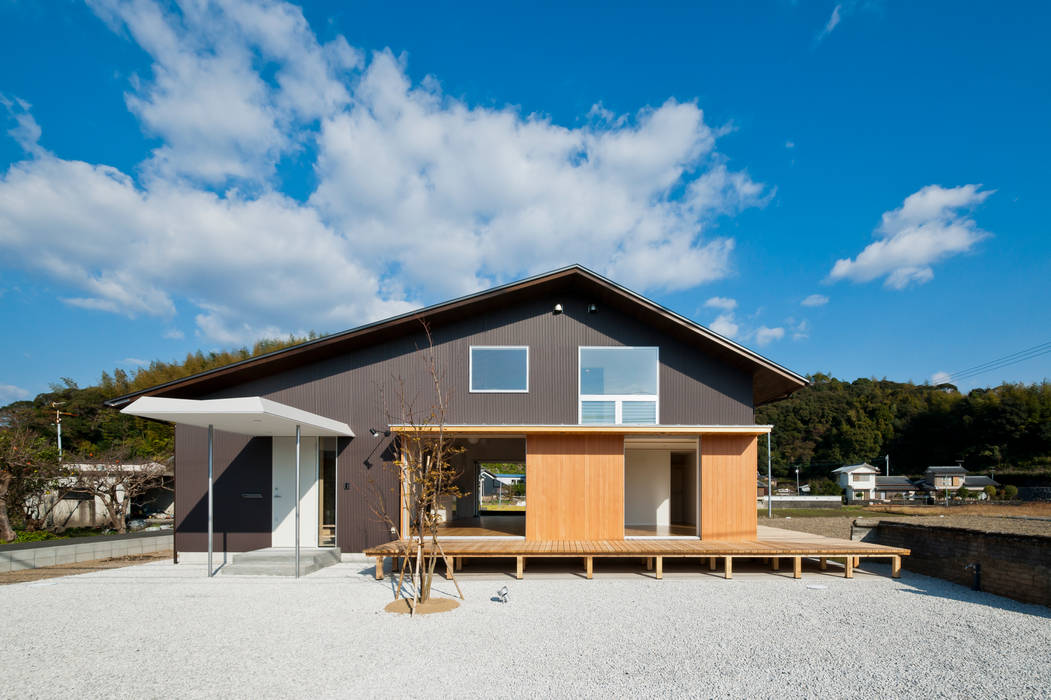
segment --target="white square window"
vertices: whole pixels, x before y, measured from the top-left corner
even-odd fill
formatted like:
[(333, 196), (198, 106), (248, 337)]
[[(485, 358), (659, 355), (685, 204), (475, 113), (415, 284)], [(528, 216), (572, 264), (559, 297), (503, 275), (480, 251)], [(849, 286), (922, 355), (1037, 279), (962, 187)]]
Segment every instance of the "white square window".
[(528, 393), (529, 355), (527, 346), (470, 346), (470, 393)]
[(659, 420), (659, 353), (657, 347), (607, 347), (579, 347), (578, 405), (579, 423), (584, 424), (657, 424)]

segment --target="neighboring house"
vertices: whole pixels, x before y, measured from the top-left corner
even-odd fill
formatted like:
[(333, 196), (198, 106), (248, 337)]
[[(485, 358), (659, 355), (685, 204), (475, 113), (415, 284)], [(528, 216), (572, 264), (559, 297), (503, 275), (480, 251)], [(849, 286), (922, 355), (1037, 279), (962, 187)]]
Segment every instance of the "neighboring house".
[(999, 489), (1000, 484), (990, 477), (982, 475), (966, 475), (963, 486), (970, 491), (975, 491), (979, 492), (979, 498), (984, 500), (987, 496), (984, 491), (987, 486), (992, 486)]
[[(624, 540), (626, 527), (678, 528), (704, 540), (756, 540), (757, 439), (771, 429), (754, 423), (755, 408), (787, 396), (806, 385), (805, 378), (580, 266), (572, 266), (147, 389), (108, 402), (130, 414), (176, 422), (175, 548), (181, 552), (208, 549), (209, 425), (213, 426), (214, 547), (234, 551), (295, 545), (294, 505), (299, 492), (300, 546), (335, 546), (348, 553), (389, 542), (392, 531), (375, 513), (380, 505), (390, 514), (401, 511), (397, 472), (382, 465), (397, 459), (397, 439), (411, 428), (388, 416), (400, 410), (394, 399), (400, 386), (426, 410), (431, 393), (425, 320), (447, 394), (445, 436), (460, 443), (461, 497), (453, 507), (457, 520), (475, 515), (480, 462), (524, 462), (528, 479), (524, 529), (526, 540)], [(296, 427), (300, 436), (299, 460), (296, 456)]]
[(960, 466), (929, 466), (924, 473), (924, 480), (929, 489), (938, 491), (951, 490), (956, 490), (963, 485), (967, 475), (966, 470)]
[(970, 475), (962, 466), (929, 466), (924, 473), (924, 480), (917, 482), (917, 487), (921, 489), (931, 498), (935, 499), (944, 498), (947, 491), (952, 496), (962, 487), (971, 492), (976, 493), (979, 499), (984, 500), (987, 496), (984, 491), (986, 486), (1000, 487), (1000, 484), (988, 476), (980, 475)]
[(876, 475), (875, 480), (875, 498), (880, 500), (903, 499), (913, 499), (925, 490), (906, 476), (884, 476)]
[[(49, 519), (53, 527), (61, 529), (84, 527), (100, 527), (110, 524), (110, 515), (103, 500), (97, 496), (77, 490), (65, 490), (77, 485), (77, 476), (60, 478), (57, 493), (63, 496), (51, 511)], [(174, 496), (171, 486), (171, 468), (156, 462), (151, 462), (143, 465), (154, 471), (165, 471), (170, 475), (166, 477), (166, 487), (158, 487), (133, 500), (129, 509), (129, 516), (145, 516), (161, 518), (170, 518), (174, 516)], [(83, 463), (63, 463), (64, 471), (85, 473), (103, 477), (118, 466), (110, 464)], [(124, 501), (123, 487), (118, 484), (116, 490), (118, 503)], [(125, 463), (118, 468), (125, 469), (134, 469), (140, 465)]]
[(525, 475), (520, 473), (514, 474), (494, 473), (486, 469), (482, 468), (479, 473), (478, 489), (479, 497), (482, 500), (493, 498), (500, 494), (505, 494), (509, 493), (508, 487), (525, 482)]
[(847, 502), (869, 501), (876, 498), (876, 478), (879, 473), (877, 468), (867, 463), (849, 465), (838, 468), (831, 472), (836, 478), (837, 483), (844, 489)]

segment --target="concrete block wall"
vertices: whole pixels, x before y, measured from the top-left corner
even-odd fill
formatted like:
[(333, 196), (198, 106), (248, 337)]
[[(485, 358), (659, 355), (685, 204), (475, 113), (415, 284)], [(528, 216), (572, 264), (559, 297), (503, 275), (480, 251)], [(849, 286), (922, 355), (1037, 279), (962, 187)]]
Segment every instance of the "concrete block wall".
[(885, 545), (909, 548), (912, 554), (902, 560), (902, 568), (972, 587), (975, 573), (965, 567), (976, 562), (981, 564), (980, 590), (1026, 602), (1051, 606), (1051, 537), (1031, 535), (1013, 535), (950, 527), (918, 525), (895, 522), (881, 521), (861, 539)]
[(173, 549), (173, 533), (168, 531), (67, 539), (6, 545), (0, 546), (0, 573), (48, 566), (59, 565), (168, 550)]

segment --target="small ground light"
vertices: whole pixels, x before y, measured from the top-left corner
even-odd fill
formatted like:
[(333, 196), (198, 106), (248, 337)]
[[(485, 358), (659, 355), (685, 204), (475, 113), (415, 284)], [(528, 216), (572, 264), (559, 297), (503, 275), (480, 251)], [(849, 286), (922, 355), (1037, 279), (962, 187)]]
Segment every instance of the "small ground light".
[(502, 603), (507, 603), (508, 601), (509, 590), (506, 585), (497, 591), (497, 596)]

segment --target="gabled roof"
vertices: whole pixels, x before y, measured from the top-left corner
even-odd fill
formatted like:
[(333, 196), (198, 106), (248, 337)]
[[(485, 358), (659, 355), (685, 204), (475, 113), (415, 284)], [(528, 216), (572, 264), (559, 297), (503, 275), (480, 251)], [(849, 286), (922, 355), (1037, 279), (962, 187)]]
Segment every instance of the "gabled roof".
[(755, 406), (783, 398), (808, 384), (806, 378), (733, 341), (634, 292), (580, 265), (567, 267), (372, 323), (135, 392), (107, 401), (107, 405), (120, 406), (137, 397), (146, 395), (192, 397), (235, 385), (263, 376), (410, 333), (419, 332), (421, 319), (433, 325), (450, 322), (551, 289), (567, 288), (588, 293), (598, 304), (608, 304), (696, 345), (730, 364), (751, 372), (753, 379), (753, 402)]
[(966, 471), (963, 467), (956, 465), (951, 466), (929, 466), (925, 471), (935, 475), (966, 475)]
[(983, 488), (988, 485), (995, 486), (1001, 485), (990, 477), (982, 475), (971, 475), (965, 477), (964, 486), (968, 488)]
[(902, 491), (910, 491), (917, 490), (921, 487), (918, 486), (907, 477), (903, 476), (881, 476), (877, 475), (875, 479), (877, 490)]
[(832, 473), (851, 473), (851, 472), (863, 470), (878, 474), (878, 469), (867, 463), (862, 463), (860, 464), (843, 466), (832, 471)]

